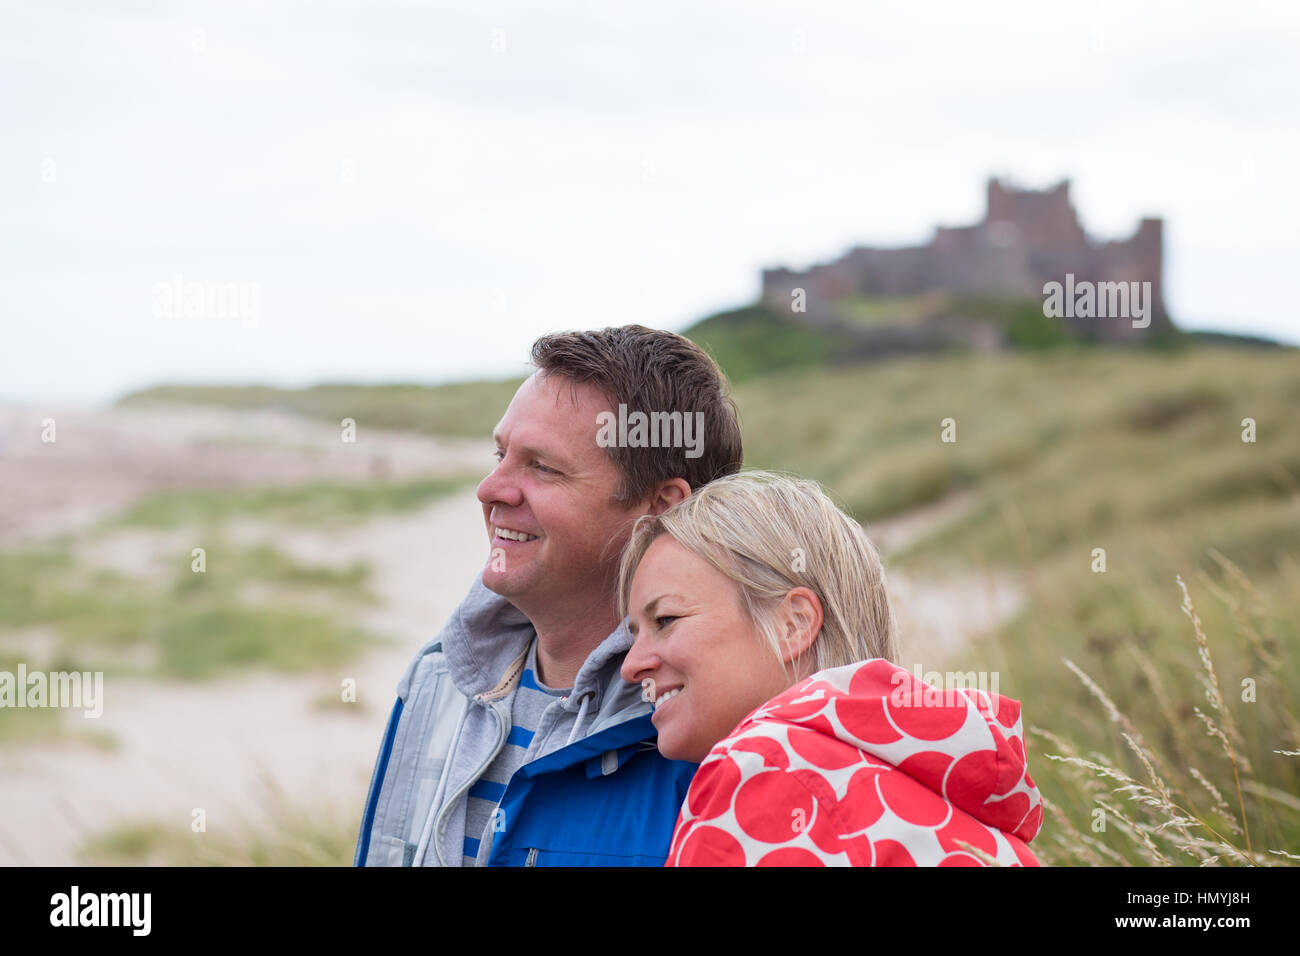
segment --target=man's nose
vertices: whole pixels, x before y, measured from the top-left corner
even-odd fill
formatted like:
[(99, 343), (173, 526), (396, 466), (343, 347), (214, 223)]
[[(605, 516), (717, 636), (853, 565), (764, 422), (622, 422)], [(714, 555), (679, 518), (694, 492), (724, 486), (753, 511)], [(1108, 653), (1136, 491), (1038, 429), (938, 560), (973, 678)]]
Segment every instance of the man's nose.
[(509, 506), (518, 506), (522, 501), (522, 495), (514, 476), (513, 465), (508, 465), (508, 457), (498, 462), (491, 472), (481, 481), (476, 490), (478, 500), (485, 505), (500, 503)]

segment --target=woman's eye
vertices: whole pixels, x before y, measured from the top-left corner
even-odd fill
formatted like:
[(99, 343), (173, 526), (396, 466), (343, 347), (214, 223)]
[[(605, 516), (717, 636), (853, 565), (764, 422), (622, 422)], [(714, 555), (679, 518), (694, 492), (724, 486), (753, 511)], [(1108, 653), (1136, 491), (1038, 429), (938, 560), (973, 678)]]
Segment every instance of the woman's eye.
[(669, 616), (664, 616), (656, 617), (655, 622), (657, 626), (661, 629), (665, 626), (664, 622), (677, 620), (677, 616)]

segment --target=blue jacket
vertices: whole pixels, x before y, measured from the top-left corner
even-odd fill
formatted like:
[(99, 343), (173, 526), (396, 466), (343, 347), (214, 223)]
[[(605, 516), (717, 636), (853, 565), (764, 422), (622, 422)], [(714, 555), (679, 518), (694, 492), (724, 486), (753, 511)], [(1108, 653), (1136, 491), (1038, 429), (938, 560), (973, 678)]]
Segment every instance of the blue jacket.
[[(678, 813), (697, 765), (668, 760), (658, 753), (650, 703), (642, 699), (640, 687), (623, 682), (618, 670), (633, 640), (622, 623), (590, 654), (576, 678), (571, 694), (552, 703), (544, 713), (521, 766), (510, 780), (477, 860), (484, 865), (662, 865), (666, 859)], [(504, 747), (511, 723), (511, 705), (535, 631), (525, 616), (503, 598), (483, 587), (480, 576), (438, 636), (423, 646), (403, 676), (375, 766), (358, 837), (354, 865), (461, 865), (468, 791)]]

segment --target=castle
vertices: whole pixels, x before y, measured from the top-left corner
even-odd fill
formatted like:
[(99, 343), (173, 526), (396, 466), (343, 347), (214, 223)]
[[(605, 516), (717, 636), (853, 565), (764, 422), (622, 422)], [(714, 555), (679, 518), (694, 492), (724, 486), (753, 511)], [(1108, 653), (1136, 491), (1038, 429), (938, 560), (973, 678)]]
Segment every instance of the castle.
[(766, 305), (788, 311), (796, 289), (804, 289), (807, 322), (837, 324), (836, 302), (852, 296), (900, 297), (935, 291), (971, 295), (1043, 299), (1045, 283), (1064, 282), (1068, 273), (1078, 282), (1151, 282), (1152, 320), (1148, 328), (1137, 328), (1127, 321), (1088, 319), (1063, 320), (1090, 326), (1092, 335), (1107, 341), (1137, 340), (1170, 324), (1163, 301), (1162, 219), (1143, 218), (1132, 238), (1114, 241), (1094, 241), (1085, 234), (1069, 198), (1069, 179), (1043, 191), (1021, 190), (990, 177), (987, 184), (987, 208), (983, 220), (975, 225), (937, 228), (933, 239), (924, 246), (897, 248), (855, 247), (837, 260), (801, 272), (783, 268), (763, 270), (761, 299)]

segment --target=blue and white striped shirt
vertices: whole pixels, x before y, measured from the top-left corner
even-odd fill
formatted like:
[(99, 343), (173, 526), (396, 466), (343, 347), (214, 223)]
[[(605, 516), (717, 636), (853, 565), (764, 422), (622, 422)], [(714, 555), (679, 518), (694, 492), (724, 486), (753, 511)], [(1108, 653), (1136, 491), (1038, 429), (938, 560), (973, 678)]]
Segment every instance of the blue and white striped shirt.
[(537, 668), (536, 660), (537, 640), (535, 635), (530, 645), (526, 664), (512, 701), (511, 726), (504, 747), (480, 778), (469, 789), (462, 866), (474, 866), (482, 843), (494, 821), (493, 816), (514, 773), (522, 764), (544, 711), (557, 699), (569, 694), (572, 688), (554, 689), (541, 684), (536, 678)]

